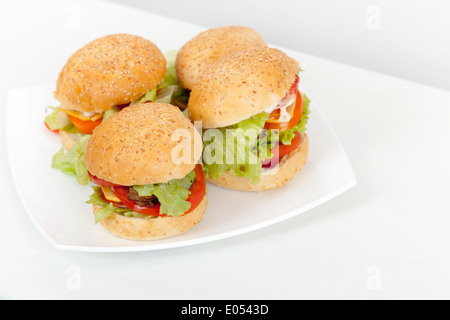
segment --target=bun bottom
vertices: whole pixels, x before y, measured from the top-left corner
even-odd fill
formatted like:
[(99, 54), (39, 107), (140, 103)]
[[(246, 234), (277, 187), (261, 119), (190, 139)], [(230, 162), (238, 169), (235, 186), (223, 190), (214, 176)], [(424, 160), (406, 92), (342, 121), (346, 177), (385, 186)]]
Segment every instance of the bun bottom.
[[(105, 229), (118, 237), (130, 240), (137, 240), (142, 241), (157, 240), (174, 236), (181, 234), (190, 229), (199, 222), (201, 221), (206, 210), (207, 202), (207, 194), (205, 193), (204, 197), (200, 204), (191, 212), (179, 217), (156, 217), (140, 218), (126, 217), (122, 215), (114, 213), (100, 222)], [(102, 207), (97, 205), (93, 205), (93, 211), (94, 213)]]
[(268, 171), (273, 169), (266, 170), (266, 172), (261, 174), (259, 183), (254, 184), (252, 181), (245, 177), (240, 177), (225, 171), (219, 179), (212, 179), (208, 178), (207, 181), (224, 188), (243, 191), (263, 191), (281, 187), (290, 181), (302, 168), (306, 162), (309, 149), (309, 140), (307, 134), (302, 134), (302, 141), (299, 147), (295, 150), (283, 157), (280, 162), (277, 171), (273, 171), (273, 175)]

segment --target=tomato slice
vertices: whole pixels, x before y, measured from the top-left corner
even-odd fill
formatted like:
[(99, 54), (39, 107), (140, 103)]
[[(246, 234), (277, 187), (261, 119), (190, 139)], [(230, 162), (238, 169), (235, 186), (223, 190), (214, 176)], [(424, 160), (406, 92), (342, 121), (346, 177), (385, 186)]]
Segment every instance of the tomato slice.
[(191, 208), (185, 213), (189, 213), (191, 212), (196, 208), (197, 208), (203, 199), (206, 191), (206, 183), (201, 165), (197, 164), (194, 170), (196, 175), (195, 181), (190, 190), (191, 193), (187, 199), (187, 201), (191, 203)]
[(277, 144), (276, 146), (271, 149), (271, 152), (273, 156), (270, 158), (265, 160), (262, 165), (263, 168), (272, 168), (276, 166), (279, 162), (280, 159), (285, 155), (295, 150), (300, 146), (301, 140), (301, 135), (299, 132), (295, 132), (295, 136), (292, 140), (290, 145)]
[(297, 94), (298, 90), (299, 80), (300, 80), (298, 75), (295, 75), (295, 79), (291, 87), (284, 98), (280, 101), (279, 105), (283, 105), (287, 103), (291, 96), (293, 96)]
[(298, 91), (298, 87), (300, 79), (298, 73), (297, 75), (296, 73), (294, 82), (293, 84), (288, 92), (287, 96), (288, 95), (293, 95), (297, 93)]
[(295, 150), (300, 146), (301, 142), (301, 135), (299, 132), (295, 132), (295, 136), (292, 140), (290, 145), (286, 145), (282, 144), (279, 145), (278, 157), (281, 158), (285, 155)]
[[(122, 202), (125, 206), (132, 210), (143, 214), (155, 216), (169, 216), (160, 213), (160, 203), (154, 207), (147, 207), (141, 206), (127, 197), (129, 187), (124, 186), (112, 185), (112, 189), (115, 194)], [(195, 168), (196, 177), (192, 186), (190, 190), (190, 194), (186, 201), (191, 202), (191, 207), (185, 214), (192, 212), (201, 202), (203, 198), (206, 191), (206, 184), (201, 165), (197, 164)], [(99, 182), (103, 183), (102, 181)]]
[(160, 204), (158, 204), (154, 207), (147, 207), (138, 205), (137, 203), (127, 197), (128, 193), (129, 187), (125, 186), (112, 186), (112, 189), (114, 193), (121, 201), (126, 207), (136, 212), (137, 212), (148, 215), (157, 216), (163, 216), (160, 212)]
[[(302, 97), (299, 91), (297, 91), (297, 94), (295, 103), (295, 107), (292, 118), (287, 122), (281, 123), (272, 123), (266, 122), (264, 129), (273, 130), (285, 131), (290, 129), (297, 125), (301, 118), (303, 114), (303, 109), (304, 105)], [(279, 109), (275, 110), (273, 111), (279, 113)]]
[(47, 129), (55, 133), (59, 133), (61, 131), (59, 129), (55, 129), (55, 130), (50, 129), (50, 128), (44, 120), (44, 123)]
[(103, 119), (101, 118), (95, 121), (93, 121), (87, 120), (89, 121), (82, 120), (73, 116), (68, 114), (68, 116), (70, 120), (74, 125), (77, 129), (79, 131), (82, 133), (87, 134), (92, 134), (93, 131), (95, 127), (96, 127), (101, 123)]
[(294, 82), (289, 90), (283, 99), (282, 99), (271, 113), (269, 118), (266, 122), (273, 123), (271, 122), (277, 123), (281, 123), (279, 122), (280, 114), (280, 108), (282, 107), (286, 107), (290, 110), (290, 105), (288, 105), (289, 101), (294, 97), (296, 96), (298, 91), (299, 77), (300, 76), (296, 75), (295, 78)]
[(114, 184), (105, 180), (99, 178), (93, 175), (88, 171), (88, 174), (92, 182), (100, 186), (110, 187), (115, 186), (117, 186), (117, 184)]

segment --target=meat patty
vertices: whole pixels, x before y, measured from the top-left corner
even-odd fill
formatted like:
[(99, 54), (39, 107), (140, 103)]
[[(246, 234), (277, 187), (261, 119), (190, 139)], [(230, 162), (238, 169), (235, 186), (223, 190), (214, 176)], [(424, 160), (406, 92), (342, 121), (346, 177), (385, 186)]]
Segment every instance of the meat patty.
[(159, 202), (158, 198), (154, 195), (150, 196), (139, 196), (138, 192), (132, 187), (130, 187), (127, 195), (128, 199), (129, 199), (135, 202), (140, 206), (149, 207), (155, 207)]

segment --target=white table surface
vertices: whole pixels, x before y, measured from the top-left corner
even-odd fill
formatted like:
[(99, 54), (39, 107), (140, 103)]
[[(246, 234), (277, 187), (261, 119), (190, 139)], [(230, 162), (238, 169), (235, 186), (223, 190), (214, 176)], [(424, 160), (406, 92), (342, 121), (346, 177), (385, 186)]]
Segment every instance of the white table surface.
[[(5, 129), (0, 130), (0, 191), (2, 202), (0, 230), (0, 299), (107, 299), (112, 298), (157, 299), (387, 299), (450, 298), (450, 92), (367, 71), (301, 53), (301, 63), (305, 71), (302, 80), (334, 128), (349, 156), (358, 180), (358, 186), (337, 198), (300, 216), (264, 229), (236, 237), (195, 246), (159, 251), (128, 253), (83, 253), (59, 251), (50, 245), (33, 226), (22, 207), (12, 182), (5, 147)], [(128, 32), (150, 36), (157, 32), (166, 32), (175, 48), (191, 35), (167, 27), (157, 30), (145, 30), (145, 19), (161, 19), (161, 24), (167, 23), (166, 19), (107, 3), (88, 1), (11, 1), (0, 4), (0, 28), (4, 45), (0, 53), (0, 89), (1, 127), (5, 128), (6, 94), (11, 88), (54, 81), (61, 67), (69, 55), (88, 40), (107, 33)], [(58, 194), (49, 190), (49, 201)]]

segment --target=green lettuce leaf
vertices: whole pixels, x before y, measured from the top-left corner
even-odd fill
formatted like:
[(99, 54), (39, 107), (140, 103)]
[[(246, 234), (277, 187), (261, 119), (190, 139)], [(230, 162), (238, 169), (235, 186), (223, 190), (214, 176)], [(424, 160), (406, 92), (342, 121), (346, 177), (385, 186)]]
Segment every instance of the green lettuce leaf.
[(172, 50), (170, 51), (165, 53), (166, 65), (166, 73), (164, 77), (164, 82), (168, 85), (177, 85), (178, 87), (179, 83), (176, 74), (175, 65), (176, 57), (178, 53), (178, 50)]
[[(270, 151), (271, 147), (266, 148), (266, 152), (261, 153), (260, 142), (259, 136), (264, 127), (265, 123), (269, 117), (268, 113), (263, 112), (238, 123), (227, 127), (204, 131), (204, 151), (203, 155), (205, 176), (215, 179), (219, 178), (226, 170), (237, 176), (241, 176), (250, 179), (255, 183), (259, 182), (262, 165), (262, 161), (266, 158), (271, 156)], [(263, 140), (270, 145), (271, 141)]]
[(178, 86), (176, 85), (170, 85), (164, 88), (160, 88), (157, 92), (157, 94), (155, 97), (155, 102), (170, 104), (172, 101), (173, 96), (176, 91), (178, 90)]
[(53, 130), (60, 130), (65, 131), (69, 133), (80, 133), (69, 119), (67, 115), (63, 112), (53, 107), (48, 107), (54, 111), (52, 112), (45, 117), (45, 122), (50, 129)]
[(171, 102), (174, 105), (178, 106), (182, 108), (187, 108), (188, 103), (190, 96), (190, 90), (184, 88), (180, 86), (178, 86), (176, 91), (173, 94)]
[(133, 105), (140, 104), (148, 102), (154, 102), (156, 98), (157, 91), (159, 86), (156, 86), (151, 90), (146, 93), (143, 97), (137, 99), (130, 104), (131, 105)]
[(102, 121), (108, 120), (107, 119), (120, 111), (120, 108), (116, 106), (104, 112), (103, 116), (103, 120)]
[(160, 212), (164, 214), (176, 217), (180, 216), (190, 209), (192, 203), (186, 201), (190, 194), (190, 188), (195, 178), (195, 172), (193, 169), (185, 178), (172, 180), (166, 183), (156, 184), (151, 184), (133, 187), (138, 193), (141, 196), (146, 196), (144, 197), (155, 195), (158, 199), (161, 205)]
[(65, 152), (63, 147), (54, 155), (52, 162), (52, 168), (58, 169), (64, 173), (69, 175), (73, 175), (77, 177), (77, 181), (82, 185), (87, 185), (90, 180), (85, 164), (84, 159), (84, 155), (90, 135), (86, 135), (81, 137), (69, 151)]
[(188, 101), (190, 93), (189, 91), (181, 87), (176, 76), (175, 65), (176, 56), (178, 52), (177, 50), (173, 50), (165, 53), (166, 63), (166, 68), (167, 70), (162, 83), (146, 93), (144, 96), (137, 99), (130, 104), (132, 105), (139, 104), (149, 102), (158, 102), (176, 105), (176, 106), (185, 107)]
[(281, 143), (285, 145), (290, 145), (292, 140), (295, 136), (295, 132), (299, 132), (300, 134), (304, 132), (305, 132), (307, 123), (308, 123), (310, 112), (309, 105), (311, 101), (306, 95), (307, 94), (302, 94), (303, 102), (304, 100), (304, 105), (303, 114), (298, 124), (294, 127), (288, 130), (280, 132), (279, 137)]
[(309, 107), (310, 100), (307, 96), (302, 94), (304, 101), (304, 112), (298, 124), (292, 129), (281, 132), (277, 130), (263, 130), (264, 126), (269, 117), (268, 113), (263, 112), (251, 117), (236, 124), (222, 128), (205, 130), (203, 134), (204, 147), (203, 158), (203, 169), (205, 174), (208, 178), (217, 179), (226, 171), (231, 173), (237, 176), (246, 177), (254, 183), (258, 183), (260, 178), (262, 167), (262, 162), (267, 159), (272, 157), (271, 150), (278, 142), (289, 145), (297, 132), (303, 133), (306, 129), (306, 125), (308, 121), (310, 112)]
[(173, 91), (170, 102), (172, 104), (184, 108), (187, 106), (190, 95), (190, 91), (182, 87), (179, 82), (176, 74), (175, 65), (176, 57), (178, 53), (178, 50), (173, 50), (166, 53), (165, 56), (167, 63), (167, 70), (164, 78), (164, 82), (169, 86), (176, 86), (176, 90)]
[(68, 117), (65, 113), (60, 111), (56, 108), (52, 107), (48, 107), (53, 110), (52, 112), (45, 117), (45, 122), (50, 129), (53, 130), (60, 130), (70, 124), (71, 122)]
[(90, 197), (90, 199), (85, 203), (90, 204), (95, 204), (101, 207), (95, 214), (95, 222), (96, 224), (102, 220), (109, 217), (112, 213), (121, 214), (127, 217), (142, 218), (148, 218), (148, 216), (131, 210), (122, 208), (116, 207), (114, 205), (103, 200), (100, 191), (101, 188), (97, 186), (93, 186), (94, 193)]

